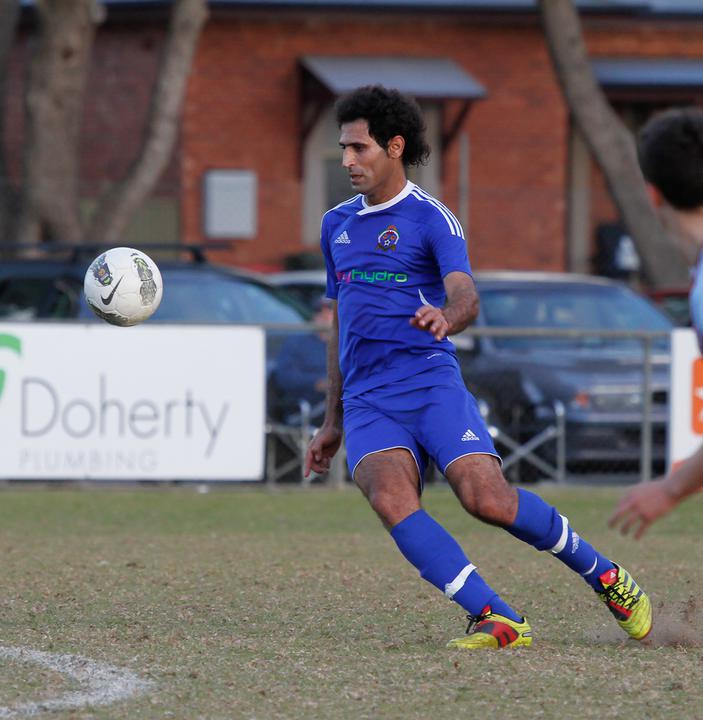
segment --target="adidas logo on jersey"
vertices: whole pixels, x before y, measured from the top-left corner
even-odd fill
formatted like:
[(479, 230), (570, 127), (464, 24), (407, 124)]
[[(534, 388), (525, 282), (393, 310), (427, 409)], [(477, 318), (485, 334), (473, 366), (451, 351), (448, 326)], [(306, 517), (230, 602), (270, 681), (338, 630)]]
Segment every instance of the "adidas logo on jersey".
[(479, 440), (479, 439), (471, 429), (467, 429), (465, 433), (463, 435), (461, 439), (463, 441), (470, 441)]
[(334, 243), (337, 244), (350, 244), (351, 241), (346, 230), (345, 230), (335, 239)]

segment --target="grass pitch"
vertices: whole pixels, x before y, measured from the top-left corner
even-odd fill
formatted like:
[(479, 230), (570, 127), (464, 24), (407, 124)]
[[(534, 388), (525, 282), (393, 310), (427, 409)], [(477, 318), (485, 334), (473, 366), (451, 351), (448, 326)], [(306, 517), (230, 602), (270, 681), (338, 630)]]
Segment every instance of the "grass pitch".
[[(531, 621), (536, 640), (530, 649), (471, 654), (443, 648), (447, 640), (464, 632), (463, 612), (416, 576), (357, 491), (222, 489), (199, 495), (191, 489), (5, 489), (0, 496), (1, 645), (82, 656), (133, 671), (153, 684), (151, 692), (112, 705), (53, 712), (51, 718), (132, 720), (138, 718), (219, 719), (421, 719), (433, 717), (492, 718), (703, 718), (703, 649), (701, 643), (703, 576), (703, 498), (696, 498), (657, 525), (638, 544), (607, 529), (605, 522), (621, 490), (545, 486), (537, 491), (567, 515), (578, 532), (632, 572), (653, 598), (657, 622), (648, 645), (628, 641), (589, 588), (556, 560), (464, 515), (450, 491), (441, 485), (426, 491), (425, 507), (456, 536), (488, 582)], [(6, 708), (51, 699), (76, 689), (75, 681), (42, 666), (1, 660), (0, 717), (13, 717)]]

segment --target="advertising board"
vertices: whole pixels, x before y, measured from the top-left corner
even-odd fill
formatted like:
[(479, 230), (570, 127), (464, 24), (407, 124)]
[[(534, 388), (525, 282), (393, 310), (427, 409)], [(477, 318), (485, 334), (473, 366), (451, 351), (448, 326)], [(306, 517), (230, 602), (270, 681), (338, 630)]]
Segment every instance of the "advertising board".
[(672, 332), (671, 355), (670, 415), (668, 433), (668, 464), (670, 469), (694, 453), (703, 443), (703, 362), (695, 333), (691, 328), (677, 328)]
[(263, 478), (265, 431), (265, 335), (261, 327), (157, 325), (122, 328), (96, 323), (82, 324), (0, 324), (0, 479), (255, 480)]

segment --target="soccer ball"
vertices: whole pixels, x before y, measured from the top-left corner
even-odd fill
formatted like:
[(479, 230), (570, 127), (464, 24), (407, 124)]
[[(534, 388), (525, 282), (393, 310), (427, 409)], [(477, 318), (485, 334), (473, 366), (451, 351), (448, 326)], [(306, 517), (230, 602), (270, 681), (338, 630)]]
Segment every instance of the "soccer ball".
[(132, 326), (149, 318), (159, 306), (162, 296), (163, 287), (160, 271), (152, 259), (141, 251), (125, 247), (111, 248), (100, 255), (90, 264), (84, 279), (84, 296), (89, 306), (96, 315), (111, 324), (121, 326)]

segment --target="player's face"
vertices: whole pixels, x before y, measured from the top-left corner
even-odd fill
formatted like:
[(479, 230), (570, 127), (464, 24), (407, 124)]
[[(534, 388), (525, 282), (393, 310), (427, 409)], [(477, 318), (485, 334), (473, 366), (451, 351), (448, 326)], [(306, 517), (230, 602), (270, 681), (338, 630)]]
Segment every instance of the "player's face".
[(388, 150), (384, 149), (369, 135), (367, 120), (360, 119), (341, 125), (340, 144), (342, 151), (342, 164), (349, 174), (352, 187), (358, 192), (366, 196), (371, 204), (377, 204), (393, 198), (402, 188), (405, 182), (405, 177), (401, 159), (402, 151), (402, 138), (392, 138)]

